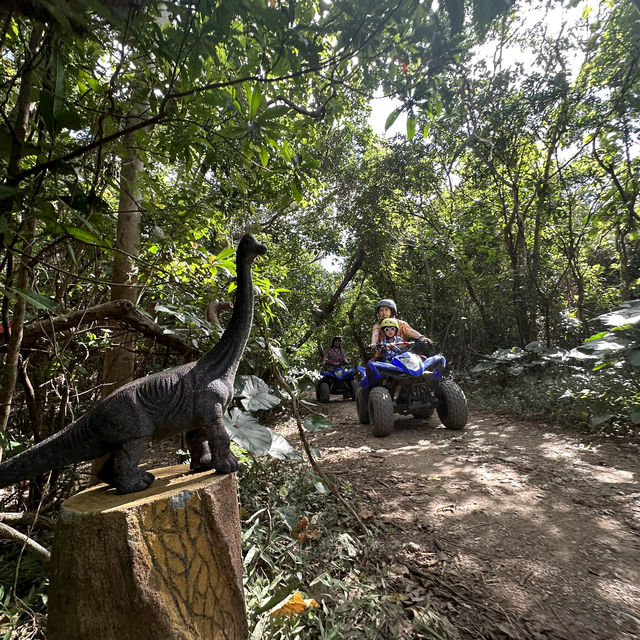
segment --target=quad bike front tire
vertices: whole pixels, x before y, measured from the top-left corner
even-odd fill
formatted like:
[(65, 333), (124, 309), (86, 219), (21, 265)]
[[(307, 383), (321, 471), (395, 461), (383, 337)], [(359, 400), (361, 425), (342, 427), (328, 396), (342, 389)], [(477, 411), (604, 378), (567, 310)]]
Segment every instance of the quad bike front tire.
[(353, 400), (357, 400), (357, 394), (360, 387), (357, 381), (355, 380), (351, 380), (349, 384), (350, 393)]
[(369, 414), (368, 403), (370, 389), (361, 387), (357, 389), (356, 398), (356, 405), (358, 416), (359, 422), (363, 424), (369, 424), (370, 420)]
[(329, 403), (330, 399), (330, 388), (328, 383), (324, 382), (317, 385), (317, 398), (319, 402), (324, 403)]
[(448, 380), (444, 380), (439, 384), (438, 395), (442, 402), (441, 406), (437, 408), (438, 415), (443, 425), (448, 429), (459, 430), (463, 429), (466, 425), (468, 417), (468, 410), (466, 398), (461, 388), (455, 382)]
[(377, 437), (386, 437), (392, 433), (394, 425), (394, 410), (393, 401), (389, 392), (385, 387), (375, 387), (369, 392), (368, 407), (372, 434)]

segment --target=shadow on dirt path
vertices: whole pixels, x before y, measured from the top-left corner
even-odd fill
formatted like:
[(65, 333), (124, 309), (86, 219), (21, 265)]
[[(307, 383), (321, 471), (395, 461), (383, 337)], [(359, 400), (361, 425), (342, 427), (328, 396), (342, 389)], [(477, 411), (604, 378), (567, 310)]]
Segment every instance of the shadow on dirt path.
[(397, 417), (394, 434), (384, 439), (372, 437), (367, 426), (358, 424), (354, 402), (334, 400), (315, 408), (333, 421), (332, 428), (308, 435), (322, 453), (321, 464), (341, 481), (353, 485), (356, 506), (364, 520), (380, 522), (399, 545), (394, 561), (399, 580), (406, 585), (407, 597), (426, 597), (449, 609), (447, 615), (467, 638), (602, 639), (627, 640), (640, 638), (640, 459), (637, 449), (606, 443), (591, 445), (580, 434), (556, 430), (549, 426), (472, 412), (466, 430), (453, 432), (442, 427), (436, 415), (428, 420)]

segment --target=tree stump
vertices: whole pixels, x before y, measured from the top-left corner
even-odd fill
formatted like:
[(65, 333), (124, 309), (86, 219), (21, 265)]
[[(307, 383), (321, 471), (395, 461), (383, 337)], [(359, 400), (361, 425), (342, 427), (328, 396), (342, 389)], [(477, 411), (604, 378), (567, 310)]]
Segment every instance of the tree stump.
[(120, 496), (103, 484), (81, 492), (64, 503), (56, 530), (52, 555), (49, 600), (48, 640), (243, 640), (248, 636), (242, 581), (241, 535), (235, 475), (216, 475), (212, 472), (189, 474), (186, 465), (154, 469), (155, 481), (146, 491)]

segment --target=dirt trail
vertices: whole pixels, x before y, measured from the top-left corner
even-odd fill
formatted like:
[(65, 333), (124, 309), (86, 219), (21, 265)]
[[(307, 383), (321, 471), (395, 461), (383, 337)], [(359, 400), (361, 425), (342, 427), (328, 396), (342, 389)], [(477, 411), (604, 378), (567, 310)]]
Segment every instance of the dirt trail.
[(389, 535), (403, 543), (395, 556), (398, 584), (405, 586), (409, 600), (426, 599), (454, 622), (465, 638), (578, 639), (630, 640), (640, 638), (640, 458), (637, 448), (606, 443), (591, 445), (580, 435), (552, 427), (472, 412), (465, 431), (447, 431), (435, 416), (427, 420), (397, 417), (395, 433), (384, 439), (374, 438), (366, 425), (358, 424), (354, 402), (332, 398), (331, 403), (317, 407), (333, 421), (333, 428), (311, 434), (312, 443), (321, 449), (323, 466), (341, 480), (353, 484), (358, 509), (363, 518), (387, 524)]

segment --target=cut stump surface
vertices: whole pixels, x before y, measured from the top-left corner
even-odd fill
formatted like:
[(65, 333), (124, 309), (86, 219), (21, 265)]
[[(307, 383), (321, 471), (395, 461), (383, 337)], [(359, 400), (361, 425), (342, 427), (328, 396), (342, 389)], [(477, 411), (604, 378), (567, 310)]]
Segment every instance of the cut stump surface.
[(157, 479), (148, 490), (120, 496), (104, 484), (93, 487), (74, 496), (63, 505), (55, 536), (52, 558), (48, 632), (49, 640), (78, 640), (82, 638), (168, 640), (241, 640), (248, 636), (242, 584), (241, 536), (235, 476), (210, 472), (191, 474), (185, 465), (152, 470)]

